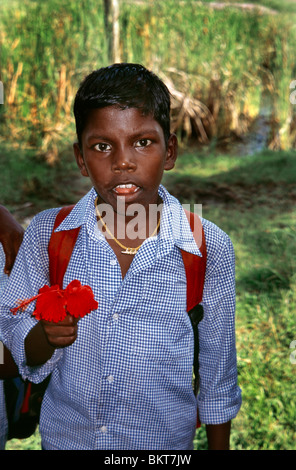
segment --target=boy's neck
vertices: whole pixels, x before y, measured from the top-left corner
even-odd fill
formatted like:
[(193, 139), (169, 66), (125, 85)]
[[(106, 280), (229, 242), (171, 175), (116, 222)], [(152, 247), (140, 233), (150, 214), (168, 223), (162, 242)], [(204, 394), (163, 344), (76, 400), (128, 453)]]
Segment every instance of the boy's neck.
[(107, 241), (117, 257), (121, 270), (122, 278), (124, 278), (132, 262), (134, 257), (144, 241), (146, 239), (153, 235), (157, 235), (159, 229), (161, 217), (161, 204), (160, 210), (156, 211), (156, 205), (152, 205), (152, 207), (144, 211), (140, 210), (138, 214), (128, 216), (124, 213), (118, 213), (112, 209), (103, 214), (100, 213), (97, 208), (97, 221), (99, 230), (103, 233)]
[(96, 204), (96, 211), (98, 227), (111, 245), (110, 240), (118, 244), (128, 248), (136, 248), (143, 243), (144, 240), (152, 236), (157, 234), (160, 222), (162, 206), (161, 198), (159, 198), (159, 204), (151, 204), (146, 208), (140, 205), (133, 207), (133, 211), (129, 211), (129, 208), (122, 207), (120, 211), (115, 211), (112, 206), (108, 207), (104, 206), (104, 211), (100, 212), (101, 208), (99, 204)]

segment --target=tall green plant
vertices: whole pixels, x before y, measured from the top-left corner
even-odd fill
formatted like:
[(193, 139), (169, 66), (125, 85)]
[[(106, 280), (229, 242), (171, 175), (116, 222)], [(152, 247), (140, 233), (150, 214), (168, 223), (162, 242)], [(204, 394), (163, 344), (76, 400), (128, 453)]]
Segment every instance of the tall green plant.
[[(289, 126), (285, 125), (290, 117), (289, 84), (293, 78), (294, 68), (293, 59), (296, 42), (294, 23), (281, 15), (256, 14), (235, 9), (214, 10), (206, 4), (189, 1), (181, 2), (157, 0), (141, 4), (121, 2), (120, 19), (121, 42), (120, 47), (122, 60), (140, 62), (158, 72), (173, 69), (188, 75), (187, 83), (178, 82), (174, 85), (208, 106), (213, 113), (219, 135), (224, 136), (233, 131), (240, 134), (244, 132), (249, 119), (257, 115), (262, 104), (262, 95), (267, 90), (270, 94), (274, 121), (281, 130), (281, 137), (287, 136), (285, 145), (289, 146)], [(107, 44), (104, 27), (103, 2), (94, 0), (74, 0), (38, 2), (26, 0), (16, 3), (13, 9), (8, 5), (0, 12), (1, 78), (5, 87), (6, 104), (0, 109), (6, 125), (1, 124), (1, 135), (6, 133), (15, 139), (45, 149), (60, 135), (61, 129), (68, 130), (71, 120), (71, 107), (75, 91), (82, 77), (92, 69), (108, 64)]]
[(72, 0), (43, 2), (34, 2), (25, 0), (13, 11), (9, 6), (1, 12), (1, 76), (6, 92), (6, 101), (2, 111), (5, 115), (5, 124), (2, 135), (6, 130), (15, 137), (35, 146), (42, 147), (44, 138), (48, 142), (48, 135), (58, 131), (66, 125), (71, 118), (71, 110), (73, 95), (80, 81), (90, 68), (97, 68), (106, 63), (106, 47), (103, 29), (103, 11), (100, 3), (93, 0), (81, 0), (77, 9), (77, 2)]

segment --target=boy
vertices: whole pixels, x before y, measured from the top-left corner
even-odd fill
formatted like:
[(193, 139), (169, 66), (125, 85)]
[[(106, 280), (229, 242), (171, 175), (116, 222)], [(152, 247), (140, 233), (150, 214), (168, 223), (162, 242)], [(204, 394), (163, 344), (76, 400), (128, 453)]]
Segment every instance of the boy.
[(91, 73), (80, 86), (75, 99), (74, 110), (78, 142), (74, 144), (74, 153), (82, 175), (90, 178), (94, 187), (74, 208), (57, 230), (81, 227), (64, 280), (64, 288), (74, 279), (91, 286), (99, 308), (77, 322), (70, 316), (60, 323), (36, 322), (30, 315), (34, 306), (14, 317), (9, 311), (18, 299), (32, 297), (49, 279), (47, 246), (58, 209), (53, 209), (37, 215), (27, 230), (2, 306), (0, 330), (24, 377), (37, 382), (52, 374), (42, 406), (40, 428), (44, 449), (192, 449), (198, 404), (200, 420), (206, 424), (210, 449), (226, 449), (229, 445), (230, 422), (240, 409), (241, 397), (237, 382), (234, 324), (234, 258), (232, 245), (227, 235), (208, 221), (203, 221), (207, 247), (207, 270), (203, 297), (204, 317), (200, 325), (200, 392), (197, 401), (192, 389), (193, 332), (186, 308), (186, 280), (180, 248), (200, 255), (182, 207), (160, 184), (163, 172), (173, 168), (177, 155), (177, 138), (170, 133), (170, 98), (166, 86), (153, 74), (138, 64), (116, 64)]

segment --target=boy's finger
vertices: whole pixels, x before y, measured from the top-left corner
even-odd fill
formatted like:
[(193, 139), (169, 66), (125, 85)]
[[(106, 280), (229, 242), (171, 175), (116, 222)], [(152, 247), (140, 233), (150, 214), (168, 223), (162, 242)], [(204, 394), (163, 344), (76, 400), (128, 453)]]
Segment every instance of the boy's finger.
[(41, 320), (41, 321), (44, 326), (46, 325), (56, 327), (65, 327), (76, 326), (78, 322), (79, 318), (76, 318), (68, 314), (67, 315), (63, 320), (56, 322), (44, 320)]
[(5, 260), (4, 273), (8, 275), (9, 275), (12, 269), (14, 262), (15, 256), (10, 253), (12, 252), (7, 252), (6, 250), (6, 256)]
[(77, 337), (78, 325), (77, 327), (78, 319), (68, 315), (65, 319), (57, 323), (53, 322), (49, 322), (44, 320), (41, 320), (43, 328), (47, 337), (48, 342), (55, 347), (64, 347), (69, 345), (73, 343)]
[(49, 335), (48, 334), (47, 339), (50, 345), (56, 348), (61, 348), (69, 346), (74, 343), (77, 337), (76, 333), (75, 335), (65, 336), (53, 336)]
[(77, 336), (77, 325), (76, 327), (72, 326), (64, 327), (59, 326), (57, 327), (52, 327), (53, 326), (46, 328), (47, 327), (44, 328), (47, 339), (49, 343), (50, 344), (55, 347), (63, 347), (68, 346), (74, 342), (76, 340)]
[(77, 332), (77, 324), (75, 325), (62, 325), (51, 322), (47, 322), (47, 324), (44, 324), (43, 327), (47, 334), (54, 336), (60, 337), (64, 336), (66, 337), (75, 335)]

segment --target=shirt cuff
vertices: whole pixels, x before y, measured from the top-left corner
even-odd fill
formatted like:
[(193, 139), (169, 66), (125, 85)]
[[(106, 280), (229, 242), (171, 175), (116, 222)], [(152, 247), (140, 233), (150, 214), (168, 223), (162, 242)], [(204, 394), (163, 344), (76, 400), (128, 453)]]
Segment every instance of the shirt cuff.
[(25, 345), (25, 339), (30, 331), (36, 324), (36, 320), (30, 318), (23, 321), (19, 323), (15, 329), (13, 337), (12, 344), (11, 352), (14, 359), (19, 369), (20, 374), (24, 380), (28, 380), (34, 383), (39, 383), (43, 381), (53, 370), (59, 361), (63, 354), (63, 349), (56, 349), (53, 354), (51, 358), (45, 363), (39, 366), (32, 367), (28, 366), (26, 362)]
[(230, 399), (214, 400), (202, 400), (198, 395), (197, 399), (198, 411), (200, 422), (204, 424), (220, 424), (228, 422), (236, 417), (240, 409), (242, 402), (241, 389), (237, 387), (234, 394)]

